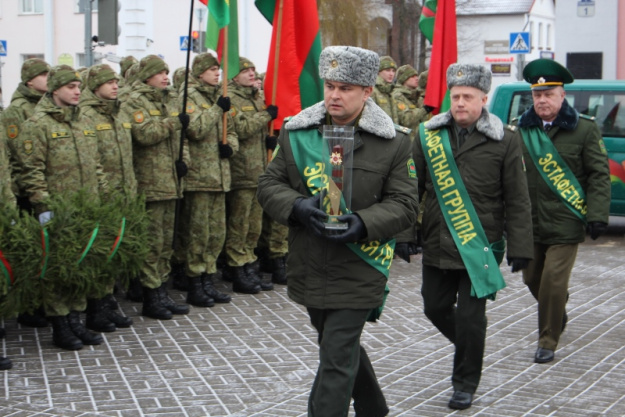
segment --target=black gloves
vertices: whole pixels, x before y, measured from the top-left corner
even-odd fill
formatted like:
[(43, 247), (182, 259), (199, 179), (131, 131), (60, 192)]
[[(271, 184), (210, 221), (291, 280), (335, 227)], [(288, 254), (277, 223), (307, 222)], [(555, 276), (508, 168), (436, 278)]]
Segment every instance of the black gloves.
[(181, 160), (176, 160), (175, 163), (176, 172), (179, 179), (187, 175), (188, 171), (188, 168), (185, 162)]
[(528, 264), (529, 264), (530, 260), (526, 258), (519, 258), (511, 257), (513, 258), (508, 258), (508, 263), (511, 267), (511, 272), (517, 272), (527, 268)]
[(311, 230), (316, 236), (322, 236), (324, 232), (325, 228), (323, 223), (327, 216), (320, 208), (321, 192), (312, 197), (297, 199), (293, 205), (292, 216), (297, 222)]
[(265, 144), (267, 149), (272, 151), (276, 149), (278, 138), (275, 136), (267, 135), (265, 139)]
[(356, 214), (348, 214), (337, 217), (337, 220), (348, 224), (348, 228), (346, 230), (333, 232), (325, 236), (327, 239), (336, 243), (354, 243), (366, 236), (367, 232), (363, 220)]
[(428, 114), (432, 112), (435, 108), (431, 106), (425, 105), (424, 104), (424, 108)]
[(278, 112), (278, 107), (274, 105), (268, 105), (266, 109), (267, 113), (271, 116), (271, 120), (275, 120), (277, 118)]
[(227, 112), (231, 109), (231, 104), (230, 97), (226, 96), (220, 96), (217, 100), (216, 104), (224, 111), (222, 112)]
[(178, 118), (182, 126), (182, 130), (186, 130), (187, 129), (189, 125), (190, 119), (189, 115), (186, 113), (180, 113), (178, 116)]
[(233, 155), (233, 151), (232, 147), (228, 144), (225, 144), (221, 142), (218, 143), (219, 149), (219, 158), (224, 159), (228, 158)]
[(603, 234), (607, 229), (608, 224), (601, 222), (589, 222), (587, 226), (587, 230), (592, 240), (595, 240)]
[(407, 243), (397, 243), (395, 246), (395, 254), (400, 258), (409, 263), (411, 262), (410, 255), (414, 255), (419, 253), (417, 244), (413, 243), (405, 242)]

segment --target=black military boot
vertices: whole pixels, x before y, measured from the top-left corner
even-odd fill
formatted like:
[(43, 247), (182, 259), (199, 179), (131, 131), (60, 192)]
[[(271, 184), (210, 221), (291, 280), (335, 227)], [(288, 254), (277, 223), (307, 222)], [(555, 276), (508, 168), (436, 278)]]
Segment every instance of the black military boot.
[(186, 302), (189, 304), (200, 307), (211, 307), (215, 305), (215, 300), (207, 294), (204, 290), (202, 283), (202, 276), (196, 277), (188, 277), (189, 287)]
[(28, 327), (41, 328), (48, 326), (48, 321), (46, 318), (42, 308), (40, 307), (33, 312), (33, 314), (25, 313), (21, 313), (18, 315), (17, 322), (24, 326)]
[(126, 294), (126, 298), (131, 301), (138, 302), (143, 302), (143, 288), (139, 278), (132, 278), (129, 282), (129, 286)]
[(104, 342), (100, 335), (91, 332), (85, 327), (80, 318), (80, 313), (77, 311), (73, 311), (67, 316), (68, 320), (69, 326), (73, 333), (81, 340), (83, 344), (88, 345), (98, 345)]
[(143, 289), (143, 304), (142, 315), (153, 318), (163, 320), (167, 320), (172, 318), (172, 312), (164, 306), (160, 299), (159, 288), (152, 289), (145, 287)]
[(217, 303), (229, 303), (231, 300), (231, 296), (227, 294), (221, 292), (217, 290), (217, 289), (214, 285), (213, 278), (213, 274), (203, 273), (201, 276), (202, 286), (205, 293), (210, 297)]
[(166, 308), (173, 314), (188, 314), (190, 310), (188, 304), (178, 304), (168, 295), (166, 287), (167, 283), (163, 283), (158, 289), (159, 297), (161, 304)]
[(69, 325), (67, 316), (53, 316), (49, 318), (53, 328), (53, 343), (58, 347), (67, 350), (80, 350), (83, 346), (82, 341), (74, 334)]
[(109, 321), (115, 324), (116, 328), (128, 328), (133, 324), (133, 320), (129, 317), (123, 315), (119, 313), (119, 305), (117, 301), (113, 295), (109, 293), (104, 299), (107, 306), (106, 314)]
[(268, 248), (257, 248), (253, 251), (257, 257), (259, 265), (259, 272), (264, 273), (273, 273), (273, 265), (269, 256), (269, 252)]
[(228, 266), (227, 268), (232, 277), (233, 287), (233, 291), (235, 292), (247, 294), (258, 294), (261, 290), (260, 284), (255, 281), (247, 275), (245, 270), (243, 266), (238, 267), (234, 267)]
[(112, 332), (116, 330), (116, 325), (109, 320), (107, 313), (109, 309), (107, 302), (103, 299), (88, 299), (86, 314), (86, 327), (91, 330), (99, 332)]
[(244, 265), (244, 270), (249, 279), (259, 285), (262, 291), (266, 291), (273, 290), (274, 286), (270, 281), (264, 281), (262, 274), (258, 273), (254, 263), (249, 263)]
[(271, 260), (273, 265), (272, 280), (273, 283), (281, 285), (286, 285), (287, 283), (285, 256), (274, 258)]
[(12, 368), (12, 364), (11, 360), (5, 357), (0, 357), (0, 370), (7, 370)]
[(190, 287), (189, 277), (186, 274), (184, 264), (180, 263), (172, 263), (171, 268), (170, 276), (173, 282), (173, 288), (182, 291), (189, 291)]

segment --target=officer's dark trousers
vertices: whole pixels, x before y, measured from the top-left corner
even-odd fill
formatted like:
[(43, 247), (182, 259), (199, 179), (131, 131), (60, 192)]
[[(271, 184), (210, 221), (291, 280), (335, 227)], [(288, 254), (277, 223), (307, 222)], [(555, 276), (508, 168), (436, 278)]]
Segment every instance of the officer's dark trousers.
[(357, 310), (351, 309), (327, 310), (307, 308), (312, 324), (319, 333), (318, 340), (320, 347), (320, 363), (310, 395), (308, 409), (308, 417), (343, 417), (348, 415), (350, 400), (353, 397), (357, 417), (379, 417), (387, 415), (388, 408), (371, 363), (364, 349), (360, 344), (360, 337), (370, 310)]
[(452, 384), (455, 391), (475, 393), (480, 381), (485, 343), (487, 320), (485, 315), (486, 299), (479, 299), (471, 296), (471, 283), (467, 270), (442, 270), (431, 266), (423, 265), (422, 292), (424, 303), (424, 313), (445, 337), (455, 344), (455, 352), (452, 379)]

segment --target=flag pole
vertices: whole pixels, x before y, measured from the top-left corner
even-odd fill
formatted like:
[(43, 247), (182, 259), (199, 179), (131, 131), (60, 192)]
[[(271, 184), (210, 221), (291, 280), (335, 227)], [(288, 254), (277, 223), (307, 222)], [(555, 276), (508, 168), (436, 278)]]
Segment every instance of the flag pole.
[[(192, 33), (192, 29), (194, 9), (194, 0), (191, 0), (189, 22), (188, 37), (189, 41), (187, 46), (184, 84), (183, 99), (181, 113), (186, 114), (188, 96), (187, 91), (189, 73), (190, 59)], [(173, 235), (172, 247), (175, 251), (177, 247), (177, 235), (178, 231), (181, 206), (181, 199), (176, 199), (174, 220)], [(180, 138), (178, 158), (178, 162), (183, 162), (183, 152), (184, 142), (186, 138), (186, 128), (181, 129)], [(182, 177), (178, 175), (178, 186), (182, 188)]]
[[(278, 16), (276, 36), (276, 44), (274, 50), (275, 51), (274, 58), (274, 68), (272, 84), (271, 101), (271, 105), (275, 105), (277, 90), (278, 77), (279, 57), (280, 48), (281, 40), (283, 8), (284, 0), (279, 0), (278, 7)], [(274, 132), (274, 119), (270, 123), (269, 135), (272, 136)], [(267, 153), (268, 163), (272, 158), (272, 150), (268, 149)]]
[[(228, 26), (223, 27), (223, 46), (222, 61), (223, 65), (222, 67), (223, 71), (222, 90), (222, 96), (225, 97), (227, 96), (228, 72)], [(224, 112), (222, 122), (222, 143), (227, 145), (227, 112)]]

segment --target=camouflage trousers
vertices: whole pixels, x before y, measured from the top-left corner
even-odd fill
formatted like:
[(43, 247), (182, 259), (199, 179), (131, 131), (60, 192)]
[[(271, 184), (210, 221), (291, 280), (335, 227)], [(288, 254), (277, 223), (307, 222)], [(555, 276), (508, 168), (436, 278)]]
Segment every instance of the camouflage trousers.
[[(185, 192), (178, 233), (180, 238), (181, 249), (184, 253), (184, 261), (187, 275), (193, 277), (197, 277), (204, 273), (212, 274), (217, 271), (216, 260), (224, 246), (226, 234), (226, 194), (222, 192)], [(176, 261), (180, 258), (175, 255)]]
[(149, 249), (148, 254), (141, 269), (140, 279), (142, 286), (154, 289), (160, 287), (163, 283), (167, 281), (170, 270), (170, 260), (173, 251), (172, 246), (176, 200), (146, 202), (146, 208), (149, 218), (148, 235), (151, 237), (148, 243)]
[(74, 295), (70, 296), (65, 292), (54, 295), (54, 297), (44, 297), (49, 300), (54, 298), (54, 301), (44, 301), (43, 306), (46, 317), (59, 316), (66, 316), (72, 311), (84, 311), (87, 305), (86, 296), (78, 297)]
[(248, 263), (254, 262), (256, 258), (254, 251), (257, 245), (260, 235), (262, 227), (262, 209), (256, 198), (256, 188), (244, 189), (232, 190), (226, 194), (227, 206), (227, 231), (225, 247), (227, 262), (228, 266), (242, 266)]
[(288, 226), (283, 225), (272, 220), (270, 216), (263, 212), (262, 225), (262, 231), (258, 243), (258, 248), (267, 248), (271, 259), (285, 256), (288, 252)]

